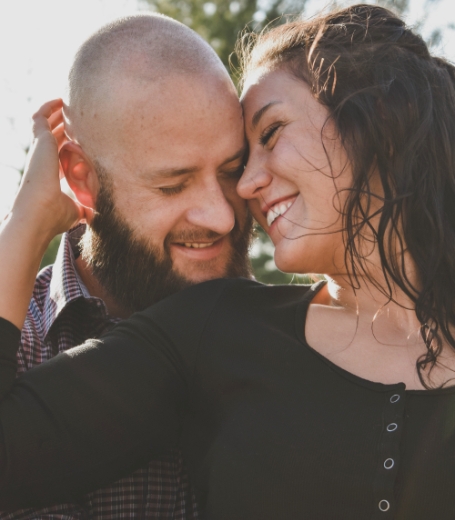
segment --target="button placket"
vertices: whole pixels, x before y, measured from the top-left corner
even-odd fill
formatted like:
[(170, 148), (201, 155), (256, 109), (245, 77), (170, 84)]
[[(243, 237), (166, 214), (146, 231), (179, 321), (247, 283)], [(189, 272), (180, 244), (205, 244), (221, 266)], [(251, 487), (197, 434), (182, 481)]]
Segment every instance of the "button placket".
[(388, 518), (392, 518), (394, 513), (394, 488), (399, 462), (399, 444), (401, 433), (404, 414), (405, 396), (405, 385), (400, 385), (403, 389), (397, 389), (384, 395), (384, 401), (382, 422), (383, 426), (378, 448), (378, 460), (377, 471), (374, 486), (374, 491), (375, 501), (373, 505), (372, 519)]

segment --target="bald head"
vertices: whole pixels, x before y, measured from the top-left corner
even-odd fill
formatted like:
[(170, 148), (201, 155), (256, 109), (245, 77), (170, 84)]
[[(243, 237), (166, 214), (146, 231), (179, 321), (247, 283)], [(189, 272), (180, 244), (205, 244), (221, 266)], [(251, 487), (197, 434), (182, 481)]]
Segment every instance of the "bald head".
[(68, 104), (65, 110), (67, 121), (67, 131), (71, 138), (79, 142), (88, 153), (95, 152), (97, 137), (96, 125), (107, 124), (106, 117), (118, 111), (119, 92), (152, 90), (157, 93), (161, 90), (168, 90), (168, 85), (175, 77), (190, 76), (214, 84), (224, 83), (230, 91), (232, 86), (228, 75), (221, 61), (211, 47), (196, 33), (184, 25), (168, 17), (157, 14), (142, 14), (117, 20), (103, 27), (90, 37), (79, 49), (69, 75)]

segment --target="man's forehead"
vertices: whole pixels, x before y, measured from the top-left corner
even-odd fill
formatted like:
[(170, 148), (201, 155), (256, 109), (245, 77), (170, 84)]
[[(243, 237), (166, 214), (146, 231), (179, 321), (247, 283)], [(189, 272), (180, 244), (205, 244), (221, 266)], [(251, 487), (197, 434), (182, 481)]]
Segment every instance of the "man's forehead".
[[(166, 162), (166, 158), (164, 159), (163, 164), (153, 167), (147, 167), (140, 171), (139, 173), (141, 177), (148, 178), (170, 179), (186, 175), (196, 174), (204, 170), (206, 163), (202, 160), (197, 164), (184, 166), (183, 164), (173, 163), (173, 159), (170, 156), (167, 160), (167, 166), (165, 166)], [(223, 168), (234, 167), (244, 163), (246, 155), (246, 145), (242, 144), (235, 152), (229, 155), (215, 158), (216, 165), (214, 165), (216, 169), (222, 170)]]
[(117, 78), (115, 84), (106, 89), (106, 94), (84, 114), (84, 126), (90, 133), (95, 155), (108, 159), (112, 166), (121, 164), (129, 170), (142, 171), (144, 165), (150, 170), (151, 161), (159, 168), (172, 170), (197, 167), (208, 162), (204, 156), (214, 156), (213, 163), (221, 164), (243, 146), (243, 119), (241, 107), (235, 92), (221, 82), (211, 84), (204, 78), (196, 78), (185, 75), (176, 75), (169, 78), (143, 82), (134, 78)]
[(139, 124), (145, 120), (172, 124), (176, 119), (181, 120), (187, 113), (193, 118), (201, 119), (207, 116), (219, 118), (237, 116), (240, 106), (235, 93), (230, 87), (229, 83), (210, 76), (202, 78), (175, 74), (164, 78), (158, 78), (153, 81), (147, 81), (137, 77), (131, 77), (116, 78), (92, 107), (92, 111), (111, 121), (115, 120)]

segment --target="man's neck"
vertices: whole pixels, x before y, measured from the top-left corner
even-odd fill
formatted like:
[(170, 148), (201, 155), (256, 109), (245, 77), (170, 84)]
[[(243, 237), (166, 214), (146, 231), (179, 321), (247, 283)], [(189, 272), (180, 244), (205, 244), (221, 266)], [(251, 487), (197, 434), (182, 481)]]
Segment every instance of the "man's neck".
[(97, 297), (103, 300), (106, 306), (108, 312), (111, 317), (126, 319), (131, 315), (131, 312), (127, 310), (116, 301), (104, 288), (93, 274), (90, 268), (80, 255), (75, 262), (76, 269), (82, 281), (86, 287), (90, 295), (94, 297)]

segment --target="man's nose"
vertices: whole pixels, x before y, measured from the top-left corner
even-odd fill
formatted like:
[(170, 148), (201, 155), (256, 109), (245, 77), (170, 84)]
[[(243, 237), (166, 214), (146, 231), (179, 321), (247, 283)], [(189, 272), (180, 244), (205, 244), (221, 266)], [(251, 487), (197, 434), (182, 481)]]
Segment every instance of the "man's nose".
[(226, 235), (232, 230), (235, 224), (235, 216), (233, 208), (226, 198), (218, 181), (214, 181), (206, 184), (202, 189), (198, 190), (197, 199), (187, 212), (187, 218), (188, 222), (196, 226), (209, 229), (221, 235)]
[(250, 157), (244, 171), (237, 185), (237, 193), (243, 198), (248, 200), (258, 198), (261, 196), (262, 189), (268, 186), (272, 180), (272, 176), (264, 166), (263, 162), (258, 158)]

